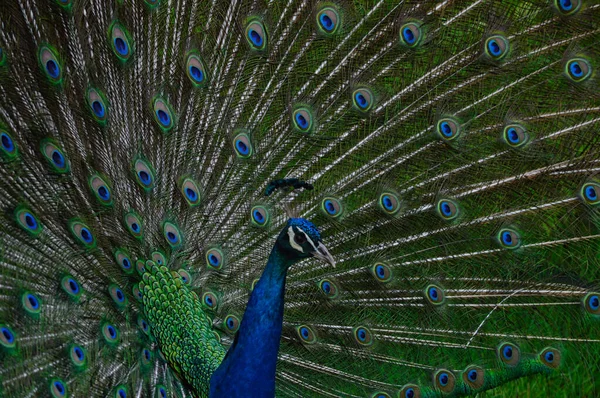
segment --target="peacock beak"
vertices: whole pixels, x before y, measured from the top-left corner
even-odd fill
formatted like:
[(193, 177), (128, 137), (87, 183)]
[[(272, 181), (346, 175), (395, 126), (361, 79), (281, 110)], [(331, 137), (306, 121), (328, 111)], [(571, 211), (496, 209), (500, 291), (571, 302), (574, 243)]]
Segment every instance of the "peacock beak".
[(322, 243), (318, 243), (317, 250), (313, 252), (312, 253), (313, 256), (335, 267), (335, 261), (334, 259), (327, 249)]

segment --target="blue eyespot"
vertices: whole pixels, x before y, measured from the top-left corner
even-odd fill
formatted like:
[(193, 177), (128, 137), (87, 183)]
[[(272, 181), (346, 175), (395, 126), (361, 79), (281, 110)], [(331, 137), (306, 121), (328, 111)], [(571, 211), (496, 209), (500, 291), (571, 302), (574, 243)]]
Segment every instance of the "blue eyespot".
[(114, 39), (114, 44), (115, 48), (120, 55), (125, 56), (128, 54), (128, 47), (127, 43), (123, 38), (119, 37), (118, 37)]
[(7, 133), (3, 132), (1, 133), (0, 134), (0, 142), (4, 151), (9, 152), (13, 152), (13, 151), (15, 147), (12, 139)]
[(187, 271), (183, 269), (180, 269), (177, 271), (180, 276), (182, 281), (185, 285), (189, 285), (191, 282), (191, 276)]
[(312, 344), (316, 342), (316, 335), (314, 331), (309, 326), (305, 325), (301, 325), (296, 328), (296, 331), (299, 337), (302, 342), (308, 344)]
[(207, 292), (203, 294), (203, 302), (208, 308), (212, 309), (216, 307), (217, 303), (217, 299), (215, 295), (211, 292)]
[(440, 389), (444, 393), (449, 393), (454, 390), (455, 382), (455, 376), (448, 370), (443, 369), (436, 372), (435, 376), (434, 381), (435, 386)]
[(127, 303), (126, 298), (126, 297), (123, 292), (117, 285), (111, 284), (109, 287), (109, 293), (112, 298), (117, 305), (117, 306), (122, 307)]
[(206, 71), (204, 64), (198, 52), (194, 50), (188, 53), (187, 58), (186, 67), (187, 65), (187, 74), (192, 84), (197, 87), (203, 86), (206, 82), (207, 78)]
[(561, 353), (559, 350), (549, 347), (543, 350), (540, 354), (539, 357), (542, 363), (551, 368), (555, 369), (559, 367), (561, 362)]
[(405, 41), (409, 44), (414, 44), (415, 40), (416, 42), (416, 37), (412, 30), (407, 27), (405, 27), (402, 31), (403, 36)]
[(358, 344), (366, 346), (371, 345), (373, 342), (373, 337), (371, 333), (367, 328), (360, 326), (353, 330), (353, 334), (355, 339)]
[(117, 329), (113, 325), (106, 323), (105, 323), (102, 328), (102, 333), (106, 342), (109, 343), (116, 343), (118, 339), (119, 335)]
[(323, 279), (318, 284), (321, 291), (323, 293), (329, 298), (333, 298), (333, 297), (337, 296), (338, 290), (336, 284), (331, 281), (327, 279)]
[(247, 155), (249, 152), (249, 148), (243, 141), (239, 140), (237, 140), (236, 143), (236, 147), (241, 154), (243, 155)]
[(223, 255), (223, 253), (218, 249), (215, 248), (208, 250), (206, 254), (207, 265), (212, 268), (220, 269), (222, 265)]
[(585, 296), (584, 300), (583, 300), (586, 311), (594, 315), (600, 315), (600, 294), (596, 293), (590, 293)]
[(83, 367), (86, 363), (86, 355), (84, 349), (77, 345), (71, 345), (69, 350), (69, 354), (71, 361), (71, 363), (77, 367)]
[(185, 194), (187, 198), (191, 201), (193, 201), (197, 200), (198, 196), (196, 192), (192, 189), (190, 188), (186, 188), (185, 190)]
[(438, 214), (445, 220), (451, 220), (455, 219), (458, 215), (459, 210), (458, 206), (454, 201), (447, 199), (442, 199), (438, 201), (437, 208)]
[(477, 372), (476, 370), (472, 370), (468, 372), (468, 379), (473, 382), (477, 380)]
[(569, 78), (573, 81), (578, 83), (583, 81), (587, 79), (591, 76), (592, 72), (592, 67), (588, 60), (581, 58), (574, 58), (567, 61), (566, 66), (566, 73)]
[(182, 194), (184, 199), (189, 206), (196, 206), (200, 204), (200, 192), (196, 183), (192, 178), (186, 178), (182, 180), (180, 187), (180, 191)]
[(237, 134), (234, 139), (234, 147), (236, 154), (240, 158), (248, 158), (252, 155), (253, 151), (252, 144), (250, 138), (247, 133), (242, 133)]
[(426, 292), (426, 298), (431, 304), (436, 305), (440, 305), (444, 303), (445, 298), (445, 294), (443, 290), (443, 289), (438, 286), (434, 285), (429, 285), (426, 289), (425, 294)]
[(125, 388), (123, 387), (119, 387), (117, 390), (117, 397), (120, 398), (127, 398), (127, 392)]
[(419, 387), (413, 384), (408, 384), (404, 386), (401, 389), (398, 394), (398, 398), (420, 398), (421, 396)]
[(131, 56), (132, 52), (130, 49), (130, 41), (128, 33), (124, 27), (120, 25), (119, 21), (114, 21), (109, 28), (109, 35), (111, 39), (112, 48), (115, 54), (121, 62), (126, 62)]
[(318, 27), (322, 33), (329, 35), (335, 33), (338, 29), (340, 25), (341, 19), (340, 15), (337, 9), (333, 7), (326, 7), (317, 12), (317, 23)]
[(518, 124), (509, 124), (504, 129), (503, 136), (503, 140), (509, 145), (513, 147), (519, 147), (523, 145), (528, 142), (529, 137), (524, 127)]
[(203, 81), (204, 79), (204, 73), (197, 66), (191, 65), (189, 68), (190, 75), (195, 81), (199, 83)]
[(41, 142), (41, 151), (42, 153), (49, 163), (54, 171), (58, 173), (66, 173), (69, 169), (67, 160), (64, 155), (63, 152), (53, 140), (46, 139)]
[(82, 293), (81, 289), (77, 281), (73, 277), (69, 276), (64, 276), (61, 281), (61, 286), (64, 291), (73, 299), (78, 299)]
[(586, 182), (582, 187), (580, 191), (580, 195), (586, 204), (594, 206), (600, 204), (600, 184), (593, 182)]
[(309, 122), (305, 116), (299, 113), (297, 113), (295, 117), (296, 122), (301, 129), (305, 129), (308, 128), (309, 124)]
[(183, 239), (181, 233), (179, 229), (175, 224), (171, 222), (165, 221), (163, 225), (163, 232), (168, 244), (173, 248), (177, 248), (177, 247), (181, 246), (182, 240)]
[(73, 348), (73, 351), (75, 355), (80, 361), (84, 359), (84, 354), (81, 348), (77, 346)]
[(143, 189), (148, 191), (153, 188), (154, 182), (154, 173), (149, 164), (145, 161), (139, 158), (134, 162), (134, 171), (138, 182)]
[(23, 298), (23, 303), (24, 307), (29, 313), (34, 314), (39, 313), (40, 308), (40, 304), (39, 300), (34, 294), (30, 293), (26, 293)]
[(508, 343), (503, 343), (498, 349), (499, 357), (501, 361), (507, 365), (512, 366), (516, 365), (520, 359), (520, 353), (519, 349), (515, 345)]
[(58, 77), (60, 73), (60, 69), (56, 61), (52, 60), (48, 60), (46, 63), (46, 70), (48, 73), (52, 78), (56, 78)]
[(105, 112), (105, 110), (103, 105), (99, 100), (98, 102), (97, 100), (92, 103), (92, 108), (94, 113), (97, 117), (101, 118), (104, 116)]
[(443, 372), (438, 376), (438, 380), (441, 386), (447, 386), (449, 381), (449, 378), (447, 373)]
[(313, 121), (312, 116), (310, 112), (307, 108), (297, 108), (293, 113), (292, 117), (293, 123), (295, 128), (301, 132), (305, 133), (309, 133), (312, 129)]
[(27, 299), (31, 306), (31, 308), (35, 309), (39, 308), (39, 302), (37, 298), (33, 295), (32, 294), (28, 294), (27, 297)]
[(238, 330), (240, 321), (239, 320), (236, 316), (232, 315), (228, 315), (225, 319), (225, 324), (227, 329), (232, 332), (236, 332)]
[(262, 227), (266, 226), (269, 222), (270, 218), (270, 215), (266, 207), (258, 205), (259, 206), (254, 206), (251, 210), (252, 222), (255, 226)]
[(167, 396), (167, 395), (166, 391), (164, 387), (160, 387), (159, 389), (159, 393), (161, 398), (166, 398)]
[(322, 204), (322, 208), (325, 213), (326, 214), (330, 216), (336, 217), (340, 215), (342, 211), (342, 206), (339, 200), (336, 199), (331, 197), (328, 197), (323, 199)]
[(158, 124), (159, 128), (165, 133), (166, 133), (173, 128), (174, 124), (173, 120), (174, 120), (173, 112), (171, 108), (166, 99), (159, 97), (155, 97), (152, 103), (153, 109), (155, 116), (155, 120)]
[(485, 51), (488, 57), (496, 61), (500, 60), (505, 57), (509, 50), (509, 43), (507, 38), (502, 35), (494, 35), (487, 38), (485, 42)]
[(15, 345), (15, 336), (13, 332), (8, 326), (4, 325), (0, 325), (0, 345), (7, 348), (13, 348)]
[(353, 101), (355, 108), (362, 112), (368, 111), (372, 108), (373, 102), (373, 98), (374, 98), (373, 94), (370, 89), (365, 88), (361, 88), (353, 91)]
[(448, 141), (456, 138), (456, 137), (460, 135), (461, 131), (459, 123), (455, 120), (451, 118), (442, 118), (437, 123), (437, 133), (441, 139)]
[(163, 110), (157, 110), (156, 113), (159, 120), (161, 124), (166, 125), (170, 124), (170, 117), (168, 113)]
[(554, 0), (554, 4), (558, 11), (564, 15), (572, 15), (579, 11), (582, 4), (581, 0)]
[(50, 384), (50, 389), (51, 395), (55, 398), (57, 398), (66, 396), (67, 390), (65, 385), (62, 381), (57, 379), (53, 379)]
[(400, 31), (400, 44), (404, 46), (404, 47), (413, 48), (417, 47), (421, 42), (423, 37), (423, 33), (421, 29), (420, 22), (409, 22), (401, 26)]
[(58, 58), (58, 54), (53, 47), (45, 45), (39, 48), (38, 58), (40, 65), (47, 78), (54, 84), (58, 84), (62, 79), (62, 67), (60, 63)]
[(25, 222), (28, 228), (29, 227), (31, 229), (36, 229), (38, 224), (35, 218), (31, 213), (27, 212), (25, 214)]
[(390, 268), (385, 264), (381, 263), (376, 263), (372, 268), (371, 266), (371, 271), (376, 280), (377, 280), (381, 282), (387, 282), (391, 280), (392, 273)]
[(325, 30), (329, 32), (333, 29), (335, 25), (334, 25), (333, 21), (327, 14), (323, 13), (319, 18), (321, 25)]
[(250, 29), (248, 35), (252, 43), (257, 47), (258, 47), (262, 46), (263, 40), (263, 39), (258, 32), (252, 29)]
[(256, 50), (262, 50), (266, 48), (266, 31), (263, 24), (255, 19), (247, 25), (246, 30), (246, 36), (249, 43), (252, 48)]
[(498, 240), (503, 247), (509, 249), (515, 249), (521, 246), (521, 239), (519, 235), (516, 231), (506, 228), (508, 229), (502, 229), (498, 234)]
[(80, 235), (83, 240), (87, 243), (91, 243), (93, 240), (92, 234), (91, 233), (87, 228), (83, 227), (81, 229)]

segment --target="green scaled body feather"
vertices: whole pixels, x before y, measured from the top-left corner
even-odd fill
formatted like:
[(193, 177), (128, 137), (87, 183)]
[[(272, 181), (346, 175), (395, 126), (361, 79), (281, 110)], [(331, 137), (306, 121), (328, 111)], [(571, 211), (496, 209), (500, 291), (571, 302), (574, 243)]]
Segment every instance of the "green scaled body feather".
[(250, 296), (277, 237), (291, 215), (313, 221), (336, 262), (335, 269), (310, 257), (291, 267), (286, 277), (283, 326), (276, 375), (277, 397), (432, 397), (599, 396), (600, 348), (600, 97), (600, 5), (590, 0), (333, 0), (245, 1), (139, 0), (6, 0), (0, 11), (0, 397), (207, 397), (210, 379), (233, 343)]

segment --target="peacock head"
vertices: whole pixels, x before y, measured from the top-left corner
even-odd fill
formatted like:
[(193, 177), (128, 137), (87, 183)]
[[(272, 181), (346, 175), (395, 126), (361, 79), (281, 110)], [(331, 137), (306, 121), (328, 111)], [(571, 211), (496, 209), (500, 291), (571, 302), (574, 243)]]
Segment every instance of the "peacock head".
[(276, 244), (279, 248), (291, 261), (290, 265), (304, 258), (315, 257), (335, 267), (335, 261), (325, 246), (323, 245), (320, 234), (316, 226), (308, 220), (301, 218), (290, 218), (285, 227), (279, 235)]

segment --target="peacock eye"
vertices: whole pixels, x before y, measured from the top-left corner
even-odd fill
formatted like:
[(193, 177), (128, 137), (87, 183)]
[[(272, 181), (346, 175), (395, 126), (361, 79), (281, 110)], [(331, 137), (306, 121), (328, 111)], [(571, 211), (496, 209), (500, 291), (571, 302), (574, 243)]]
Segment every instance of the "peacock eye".
[(294, 235), (294, 241), (298, 244), (302, 244), (306, 242), (307, 240), (306, 235), (303, 233), (301, 232)]
[(566, 64), (565, 71), (567, 76), (573, 81), (578, 83), (583, 81), (590, 77), (592, 73), (592, 68), (590, 63), (586, 59), (580, 58), (574, 58), (569, 60)]
[(408, 384), (404, 386), (403, 386), (398, 395), (399, 398), (420, 398), (421, 396), (420, 388), (417, 386), (412, 384)]
[(463, 372), (463, 379), (467, 385), (474, 389), (478, 389), (482, 387), (484, 383), (484, 376), (485, 374), (483, 369), (479, 367), (475, 366), (471, 366)]
[(57, 398), (66, 397), (67, 395), (67, 388), (63, 381), (59, 379), (52, 379), (50, 383), (50, 391), (51, 395), (53, 398)]
[(409, 48), (413, 48), (418, 46), (422, 40), (423, 36), (421, 28), (419, 23), (415, 22), (409, 22), (400, 27), (400, 43), (404, 46)]
[(501, 361), (507, 365), (512, 366), (516, 365), (519, 361), (520, 357), (520, 351), (518, 347), (510, 343), (505, 343), (500, 345), (498, 349), (498, 355)]
[(555, 0), (554, 4), (556, 8), (561, 14), (566, 15), (572, 15), (579, 11), (581, 7), (581, 0)]
[(455, 382), (455, 377), (449, 370), (442, 369), (435, 373), (434, 385), (444, 393), (450, 393), (454, 390)]

